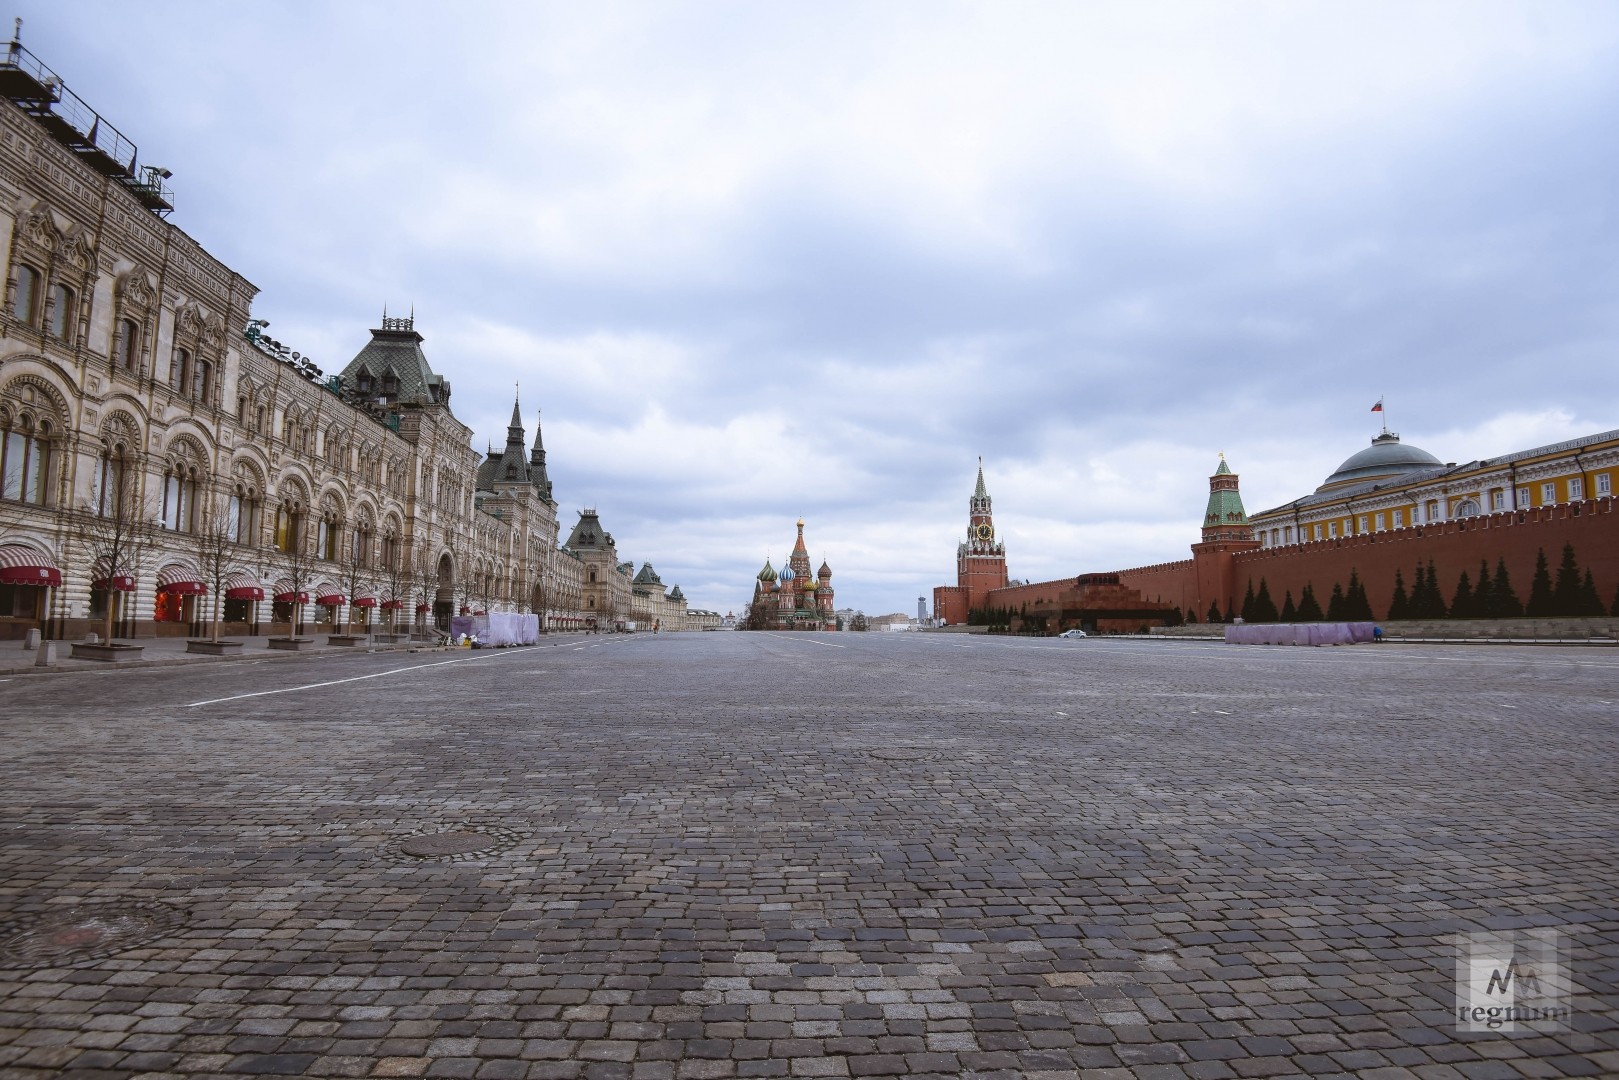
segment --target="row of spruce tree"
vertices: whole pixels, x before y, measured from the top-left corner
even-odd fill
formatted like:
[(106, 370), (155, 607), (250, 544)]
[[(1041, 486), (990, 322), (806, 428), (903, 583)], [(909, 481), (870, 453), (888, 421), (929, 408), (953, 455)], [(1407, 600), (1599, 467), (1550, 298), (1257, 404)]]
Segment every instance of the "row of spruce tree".
[[(1394, 588), (1386, 616), (1387, 620), (1480, 619), (1527, 617), (1601, 617), (1612, 611), (1619, 615), (1619, 590), (1608, 607), (1602, 603), (1590, 568), (1581, 571), (1572, 543), (1563, 547), (1562, 558), (1554, 579), (1544, 549), (1539, 549), (1527, 604), (1517, 597), (1503, 559), (1498, 558), (1493, 574), (1486, 559), (1481, 561), (1476, 579), (1463, 569), (1447, 605), (1433, 560), (1417, 563), (1409, 590), (1401, 571), (1396, 570)], [(1210, 622), (1223, 622), (1235, 615), (1250, 623), (1330, 621), (1371, 621), (1375, 618), (1357, 571), (1352, 568), (1347, 587), (1334, 582), (1325, 610), (1314, 594), (1313, 583), (1306, 584), (1296, 605), (1289, 589), (1279, 611), (1262, 576), (1256, 589), (1251, 578), (1243, 601), (1236, 611), (1222, 614), (1217, 603), (1212, 604), (1205, 617)], [(1197, 622), (1195, 612), (1187, 611), (1187, 622)]]

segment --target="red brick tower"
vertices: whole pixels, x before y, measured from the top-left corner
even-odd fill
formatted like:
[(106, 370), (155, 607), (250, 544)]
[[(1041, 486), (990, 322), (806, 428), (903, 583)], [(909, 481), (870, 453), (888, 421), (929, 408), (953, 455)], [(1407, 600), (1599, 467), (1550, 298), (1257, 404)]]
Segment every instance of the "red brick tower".
[(958, 545), (958, 583), (956, 587), (935, 588), (934, 607), (936, 617), (947, 623), (965, 623), (969, 611), (982, 606), (989, 592), (1006, 586), (1008, 582), (1004, 545), (996, 539), (992, 513), (992, 502), (985, 485), (980, 457), (976, 488), (969, 502), (969, 519), (967, 540)]
[(1218, 604), (1222, 613), (1229, 617), (1235, 602), (1235, 583), (1234, 558), (1236, 554), (1259, 548), (1262, 544), (1255, 539), (1241, 500), (1238, 475), (1232, 473), (1222, 453), (1216, 473), (1210, 477), (1210, 493), (1202, 530), (1202, 542), (1192, 546), (1198, 608), (1195, 613), (1199, 619), (1205, 618), (1210, 604)]

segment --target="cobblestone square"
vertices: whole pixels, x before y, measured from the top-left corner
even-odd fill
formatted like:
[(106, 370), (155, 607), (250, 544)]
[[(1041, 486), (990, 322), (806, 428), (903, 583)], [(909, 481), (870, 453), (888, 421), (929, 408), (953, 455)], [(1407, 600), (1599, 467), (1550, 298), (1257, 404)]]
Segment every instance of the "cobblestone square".
[[(308, 657), (8, 678), (0, 755), (0, 1078), (258, 1075), (627, 1078), (942, 1076), (1177, 1078), (1328, 1076), (1468, 1078), (1619, 1075), (1619, 802), (1615, 801), (1619, 652), (1598, 648), (1364, 646), (1317, 650), (1115, 640), (989, 639), (955, 634), (693, 634), (548, 639), (540, 648)], [(1454, 934), (1531, 927), (1565, 932), (1577, 994), (1570, 1030), (1551, 1034), (1458, 1033), (1453, 1012)]]

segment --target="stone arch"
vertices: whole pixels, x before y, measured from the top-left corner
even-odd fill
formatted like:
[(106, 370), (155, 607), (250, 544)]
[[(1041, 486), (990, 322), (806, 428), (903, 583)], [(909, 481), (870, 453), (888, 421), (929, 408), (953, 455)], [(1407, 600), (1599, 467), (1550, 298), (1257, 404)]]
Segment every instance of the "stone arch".
[(311, 485), (306, 478), (290, 470), (277, 479), (275, 497), (284, 505), (293, 505), (306, 510), (311, 504), (310, 497)]
[(113, 408), (104, 413), (99, 424), (98, 433), (103, 443), (110, 448), (121, 443), (127, 451), (139, 453), (143, 448), (143, 428), (141, 422), (127, 410), (122, 408)]
[(348, 519), (348, 502), (339, 486), (332, 484), (328, 484), (321, 490), (318, 501), (318, 507), (322, 516), (331, 515), (330, 520), (341, 523)]

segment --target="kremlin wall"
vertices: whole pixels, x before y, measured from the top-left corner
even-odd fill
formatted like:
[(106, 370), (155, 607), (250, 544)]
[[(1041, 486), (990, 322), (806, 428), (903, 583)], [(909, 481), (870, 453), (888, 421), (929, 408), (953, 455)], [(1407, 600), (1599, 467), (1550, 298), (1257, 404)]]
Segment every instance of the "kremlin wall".
[(1347, 587), (1353, 573), (1364, 587), (1375, 618), (1386, 620), (1398, 573), (1409, 592), (1419, 566), (1433, 565), (1440, 594), (1448, 604), (1464, 572), (1475, 578), (1482, 564), (1505, 566), (1518, 599), (1527, 600), (1541, 552), (1554, 574), (1566, 545), (1573, 547), (1581, 573), (1589, 573), (1604, 606), (1619, 601), (1619, 511), (1612, 496), (1619, 473), (1619, 430), (1460, 465), (1443, 462), (1385, 430), (1310, 494), (1249, 518), (1241, 504), (1239, 479), (1222, 458), (1212, 477), (1200, 542), (1192, 544), (1190, 559), (1037, 583), (1008, 584), (1003, 545), (982, 542), (993, 534), (991, 506), (980, 463), (978, 484), (970, 503), (968, 540), (958, 547), (958, 584), (934, 589), (935, 614), (948, 625), (968, 622), (974, 612), (1012, 612), (1011, 627), (1054, 633), (1074, 626), (1106, 633), (1133, 632), (1190, 618), (1204, 621), (1212, 605), (1229, 618), (1251, 587), (1258, 592), (1262, 581), (1278, 608), (1289, 594), (1296, 603), (1308, 585), (1324, 606), (1335, 585)]

